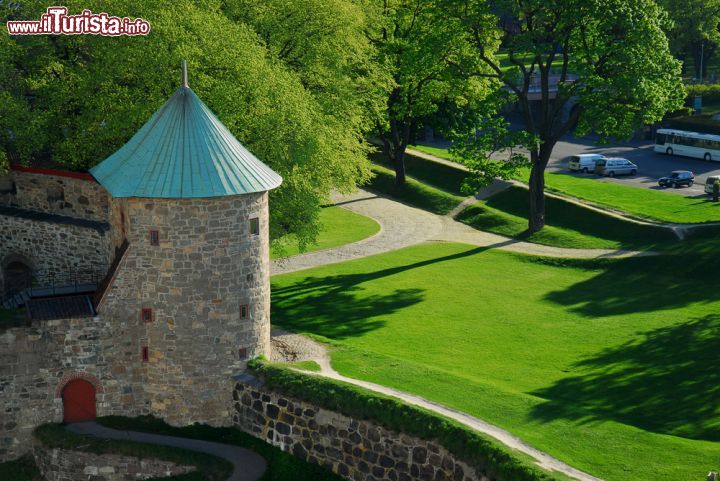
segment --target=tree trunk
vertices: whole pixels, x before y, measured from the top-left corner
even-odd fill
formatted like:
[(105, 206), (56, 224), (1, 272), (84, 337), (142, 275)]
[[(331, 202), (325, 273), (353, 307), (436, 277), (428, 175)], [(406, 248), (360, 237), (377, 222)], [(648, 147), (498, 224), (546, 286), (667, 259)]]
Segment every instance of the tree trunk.
[(550, 158), (552, 147), (542, 143), (541, 148), (531, 151), (531, 160), (532, 164), (529, 182), (529, 205), (530, 209), (529, 216), (528, 229), (529, 233), (534, 233), (540, 231), (545, 225), (545, 198), (544, 194), (545, 182), (544, 173)]
[(403, 185), (406, 180), (406, 172), (404, 159), (405, 153), (405, 148), (404, 144), (399, 146), (395, 146), (393, 150), (394, 150), (393, 160), (395, 173), (395, 181), (396, 185)]

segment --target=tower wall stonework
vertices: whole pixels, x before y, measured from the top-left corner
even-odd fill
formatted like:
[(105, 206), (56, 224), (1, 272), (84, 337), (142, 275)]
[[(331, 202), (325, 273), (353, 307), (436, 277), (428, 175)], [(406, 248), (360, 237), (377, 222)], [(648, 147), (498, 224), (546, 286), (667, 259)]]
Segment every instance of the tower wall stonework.
[[(231, 376), (244, 369), (248, 358), (269, 352), (270, 322), (268, 202), (267, 192), (237, 196), (201, 199), (129, 199), (124, 201), (128, 223), (126, 230), (130, 247), (98, 312), (103, 318), (135, 326), (137, 345), (128, 348), (136, 357), (132, 363), (143, 386), (142, 410), (158, 416), (175, 425), (203, 422), (215, 425), (226, 425), (230, 419), (232, 382)], [(259, 219), (259, 234), (250, 233), (250, 220), (253, 216)], [(152, 309), (152, 321), (142, 320), (142, 308)], [(150, 231), (158, 231), (159, 245), (151, 245)], [(142, 361), (142, 347), (148, 347), (148, 361)], [(246, 319), (241, 318), (242, 305), (248, 306)]]

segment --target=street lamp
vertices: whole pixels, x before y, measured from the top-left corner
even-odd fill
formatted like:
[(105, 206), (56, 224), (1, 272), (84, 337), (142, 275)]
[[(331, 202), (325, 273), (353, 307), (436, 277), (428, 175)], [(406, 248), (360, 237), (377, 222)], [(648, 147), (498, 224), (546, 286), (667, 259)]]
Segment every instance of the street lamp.
[(702, 85), (703, 81), (703, 72), (704, 52), (704, 40), (701, 44), (701, 48), (700, 65), (700, 71), (699, 76), (700, 82)]

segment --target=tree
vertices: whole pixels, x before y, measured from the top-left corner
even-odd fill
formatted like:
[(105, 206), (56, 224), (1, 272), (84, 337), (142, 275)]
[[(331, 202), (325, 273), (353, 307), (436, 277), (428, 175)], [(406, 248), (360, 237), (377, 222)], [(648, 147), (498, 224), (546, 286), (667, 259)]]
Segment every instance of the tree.
[[(580, 136), (592, 131), (603, 137), (628, 137), (641, 125), (660, 120), (666, 113), (682, 106), (684, 96), (679, 62), (672, 57), (662, 27), (667, 15), (652, 0), (498, 0), (490, 5), (482, 0), (459, 1), (451, 13), (465, 22), (477, 59), (492, 70), (491, 76), (504, 84), (508, 97), (519, 105), (525, 130), (531, 138), (520, 139), (528, 150), (531, 168), (529, 182), (529, 232), (536, 232), (545, 225), (544, 173), (555, 145), (561, 137), (573, 130)], [(487, 28), (494, 29), (502, 39), (501, 54), (494, 58), (495, 45), (488, 40)], [(497, 140), (519, 141), (497, 122), (492, 130)], [(490, 13), (495, 17), (494, 25), (489, 27), (487, 18)], [(482, 120), (471, 133), (483, 129)]]
[[(370, 171), (364, 148), (360, 144), (358, 123), (331, 109), (304, 84), (300, 74), (275, 60), (254, 27), (228, 17), (220, 0), (157, 0), (153, 2), (135, 2), (128, 0), (70, 0), (64, 3), (72, 14), (87, 8), (115, 15), (146, 18), (153, 29), (148, 37), (46, 36), (9, 38), (1, 35), (0, 74), (1, 96), (0, 114), (0, 147), (29, 162), (43, 160), (80, 171), (97, 164), (124, 144), (180, 85), (179, 67), (182, 57), (188, 60), (190, 85), (242, 143), (284, 177), (283, 185), (271, 193), (271, 233), (275, 239), (287, 233), (296, 234), (302, 246), (313, 240), (318, 231), (320, 205), (326, 202), (332, 189), (349, 190), (369, 177)], [(45, 8), (24, 3), (16, 18), (37, 19)]]
[(477, 70), (479, 66), (473, 68), (470, 64), (476, 61), (471, 55), (463, 26), (459, 19), (447, 15), (445, 2), (441, 0), (375, 0), (380, 12), (379, 28), (371, 33), (371, 39), (378, 49), (381, 61), (391, 72), (393, 85), (386, 100), (385, 120), (378, 128), (382, 141), (396, 172), (396, 182), (399, 186), (405, 182), (405, 166), (404, 159), (406, 148), (415, 138), (418, 129), (422, 127), (422, 121), (438, 111), (439, 105), (462, 104), (472, 95), (472, 90), (483, 91), (470, 82), (464, 72)]
[(670, 41), (671, 50), (682, 62), (692, 57), (695, 71), (695, 78), (706, 78), (708, 64), (720, 44), (720, 0), (660, 0), (658, 3), (667, 10), (672, 21), (666, 24), (665, 30)]

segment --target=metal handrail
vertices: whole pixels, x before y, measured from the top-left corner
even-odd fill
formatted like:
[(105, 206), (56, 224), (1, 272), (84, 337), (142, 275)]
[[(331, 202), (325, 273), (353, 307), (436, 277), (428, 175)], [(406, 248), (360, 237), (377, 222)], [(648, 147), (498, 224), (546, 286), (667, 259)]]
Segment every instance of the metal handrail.
[(3, 294), (0, 298), (0, 303), (26, 291), (31, 298), (35, 294), (41, 293), (49, 289), (52, 295), (57, 294), (59, 288), (65, 289), (72, 287), (71, 293), (77, 293), (81, 291), (81, 287), (88, 284), (98, 286), (107, 273), (107, 266), (95, 269), (84, 269), (61, 273), (50, 273), (42, 276), (34, 275), (29, 275), (25, 278), (17, 281), (10, 285), (5, 287)]

